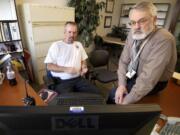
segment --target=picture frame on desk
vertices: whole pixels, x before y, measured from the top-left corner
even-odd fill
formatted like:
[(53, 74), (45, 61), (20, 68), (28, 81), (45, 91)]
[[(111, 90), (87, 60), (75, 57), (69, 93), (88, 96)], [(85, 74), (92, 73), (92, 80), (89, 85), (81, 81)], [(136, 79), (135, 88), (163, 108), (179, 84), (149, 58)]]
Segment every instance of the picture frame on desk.
[(104, 24), (104, 28), (110, 28), (111, 27), (112, 17), (113, 16), (105, 16)]
[(105, 8), (106, 13), (113, 13), (114, 7), (114, 0), (106, 0), (106, 10)]

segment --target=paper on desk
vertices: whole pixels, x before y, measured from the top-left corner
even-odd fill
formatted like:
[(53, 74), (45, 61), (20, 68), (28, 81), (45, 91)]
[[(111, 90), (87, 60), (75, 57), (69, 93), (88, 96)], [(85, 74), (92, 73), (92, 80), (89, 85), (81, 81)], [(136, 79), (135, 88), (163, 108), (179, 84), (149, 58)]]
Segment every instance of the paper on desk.
[(150, 135), (158, 135), (160, 134), (156, 131), (159, 127), (158, 123), (157, 125), (156, 123)]

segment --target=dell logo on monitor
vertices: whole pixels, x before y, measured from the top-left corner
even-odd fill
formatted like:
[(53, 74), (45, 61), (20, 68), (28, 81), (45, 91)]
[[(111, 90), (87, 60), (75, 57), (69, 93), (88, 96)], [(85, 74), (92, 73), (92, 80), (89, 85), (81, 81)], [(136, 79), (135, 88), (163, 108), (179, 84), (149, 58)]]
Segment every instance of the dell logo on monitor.
[(55, 130), (62, 130), (77, 129), (98, 129), (99, 121), (99, 120), (98, 116), (81, 116), (83, 117), (79, 116), (66, 116), (62, 117), (53, 117), (52, 120), (52, 129)]

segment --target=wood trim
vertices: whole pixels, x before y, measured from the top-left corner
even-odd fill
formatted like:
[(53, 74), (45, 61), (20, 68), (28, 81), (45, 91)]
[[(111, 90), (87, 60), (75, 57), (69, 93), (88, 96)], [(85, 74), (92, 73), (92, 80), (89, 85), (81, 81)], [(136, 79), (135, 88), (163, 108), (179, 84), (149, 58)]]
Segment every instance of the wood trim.
[(171, 33), (174, 33), (176, 25), (177, 20), (178, 21), (180, 10), (180, 0), (177, 0), (176, 4), (173, 11), (171, 15), (171, 21), (170, 25), (169, 30)]

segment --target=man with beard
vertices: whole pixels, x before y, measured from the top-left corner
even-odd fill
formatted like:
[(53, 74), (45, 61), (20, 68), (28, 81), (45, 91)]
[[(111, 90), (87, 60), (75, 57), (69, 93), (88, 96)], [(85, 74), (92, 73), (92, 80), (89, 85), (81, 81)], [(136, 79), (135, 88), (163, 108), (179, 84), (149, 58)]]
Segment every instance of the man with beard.
[(170, 33), (165, 29), (156, 27), (157, 11), (156, 7), (150, 2), (144, 2), (146, 1), (138, 3), (132, 7), (129, 14), (131, 30), (126, 41), (126, 45), (125, 45), (119, 61), (118, 74), (118, 88), (114, 89), (110, 92), (109, 97), (107, 103), (125, 104), (129, 104), (134, 103), (140, 100), (144, 96), (157, 93), (165, 88), (174, 71), (175, 66), (177, 58), (175, 40), (171, 33)]
[(49, 50), (44, 62), (47, 66), (47, 68), (51, 73), (52, 76), (56, 83), (55, 89), (54, 90), (59, 93), (76, 92), (81, 92), (96, 93), (100, 94), (99, 90), (87, 80), (85, 78), (81, 77), (88, 71), (86, 63), (87, 55), (81, 43), (77, 41), (75, 41), (77, 36), (77, 24), (74, 22), (66, 22), (64, 32), (64, 40), (60, 41), (54, 42), (49, 49)]

